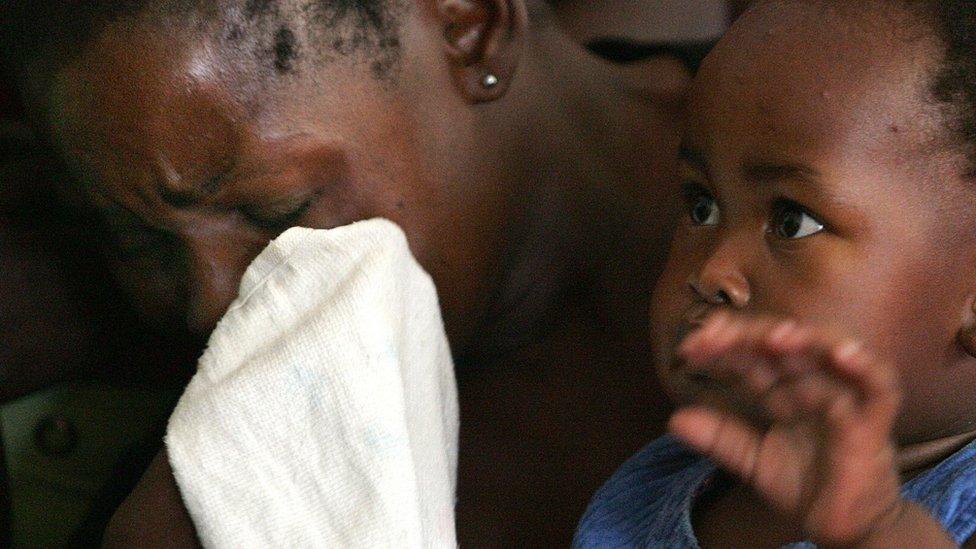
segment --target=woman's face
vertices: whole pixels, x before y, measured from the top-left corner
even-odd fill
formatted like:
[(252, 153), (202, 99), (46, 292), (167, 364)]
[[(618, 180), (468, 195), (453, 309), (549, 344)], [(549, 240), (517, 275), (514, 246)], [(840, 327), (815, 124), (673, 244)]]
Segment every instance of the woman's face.
[[(249, 65), (204, 39), (120, 25), (106, 28), (67, 66), (59, 71), (47, 95), (56, 141), (109, 229), (103, 244), (119, 282), (144, 315), (160, 326), (207, 335), (235, 296), (243, 271), (272, 238), (293, 225), (328, 229), (378, 215), (396, 221), (406, 231), (413, 252), (438, 283), (452, 344), (464, 339), (496, 282), (498, 257), (503, 247), (508, 192), (500, 185), (479, 189), (453, 170), (476, 149), (454, 127), (465, 119), (451, 114), (465, 105), (451, 89), (444, 67), (439, 69), (431, 45), (404, 30), (403, 47), (424, 50), (402, 53), (404, 75), (426, 70), (425, 85), (397, 85), (375, 77), (363, 62), (343, 60), (316, 62), (309, 68), (259, 80), (262, 68)], [(440, 145), (424, 142), (431, 131), (446, 137)], [(433, 105), (440, 105), (438, 112), (424, 112)], [(421, 100), (411, 94), (422, 87)], [(431, 63), (429, 70), (413, 65)]]
[[(55, 198), (54, 183), (57, 173), (50, 158), (27, 130), (12, 120), (5, 120), (0, 131), (0, 297), (0, 402), (58, 383), (74, 380), (82, 377), (120, 375), (130, 379), (182, 379), (187, 373), (186, 364), (192, 364), (194, 349), (153, 339), (119, 302), (118, 291), (101, 261), (89, 252), (92, 225), (82, 216), (68, 214)], [(153, 352), (165, 346), (167, 353)]]

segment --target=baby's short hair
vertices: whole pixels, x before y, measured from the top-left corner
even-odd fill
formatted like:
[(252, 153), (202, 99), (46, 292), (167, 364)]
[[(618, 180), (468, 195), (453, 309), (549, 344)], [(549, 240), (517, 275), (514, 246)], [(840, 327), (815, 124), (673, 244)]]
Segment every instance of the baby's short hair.
[(932, 91), (935, 98), (945, 105), (951, 130), (961, 141), (968, 155), (970, 175), (976, 175), (976, 0), (938, 0), (927, 2), (936, 30), (945, 45), (945, 56), (933, 83)]

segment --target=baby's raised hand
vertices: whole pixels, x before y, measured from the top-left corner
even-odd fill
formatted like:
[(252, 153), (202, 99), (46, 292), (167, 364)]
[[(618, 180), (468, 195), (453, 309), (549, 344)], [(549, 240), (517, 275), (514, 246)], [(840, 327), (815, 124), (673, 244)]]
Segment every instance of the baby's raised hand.
[(791, 322), (734, 317), (723, 313), (715, 316), (683, 342), (678, 353), (688, 370), (696, 373), (716, 401), (684, 408), (675, 413), (669, 425), (673, 434), (749, 485), (775, 508), (796, 520), (811, 541), (829, 545), (855, 544), (876, 537), (899, 521), (908, 504), (900, 496), (895, 447), (890, 433), (899, 407), (900, 393), (894, 368), (872, 356), (856, 342), (837, 339)]

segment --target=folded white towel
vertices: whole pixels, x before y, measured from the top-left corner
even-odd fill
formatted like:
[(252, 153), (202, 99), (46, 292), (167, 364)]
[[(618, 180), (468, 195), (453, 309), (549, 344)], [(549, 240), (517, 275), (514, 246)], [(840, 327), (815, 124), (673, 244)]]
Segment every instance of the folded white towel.
[(176, 480), (203, 544), (209, 547), (280, 547), (303, 546), (378, 547), (455, 547), (454, 518), (457, 454), (458, 407), (453, 366), (432, 280), (412, 257), (401, 229), (387, 220), (375, 219), (331, 230), (290, 229), (269, 245), (245, 272), (239, 296), (215, 330), (193, 378), (169, 422), (166, 443)]

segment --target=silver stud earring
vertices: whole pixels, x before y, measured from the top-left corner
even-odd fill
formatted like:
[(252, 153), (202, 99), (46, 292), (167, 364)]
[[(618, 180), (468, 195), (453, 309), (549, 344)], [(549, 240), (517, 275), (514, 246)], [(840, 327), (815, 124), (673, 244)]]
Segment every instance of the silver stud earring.
[(484, 87), (489, 89), (494, 87), (498, 84), (499, 80), (497, 76), (493, 74), (489, 73), (484, 76), (482, 80), (482, 84)]

